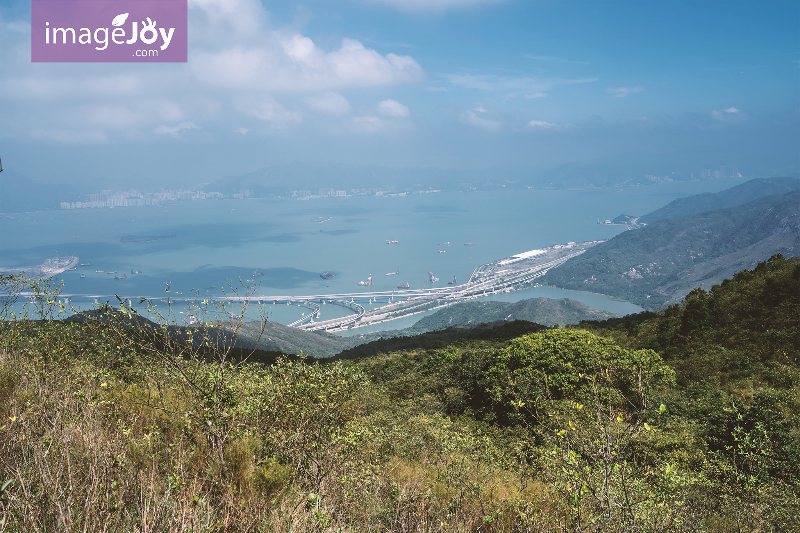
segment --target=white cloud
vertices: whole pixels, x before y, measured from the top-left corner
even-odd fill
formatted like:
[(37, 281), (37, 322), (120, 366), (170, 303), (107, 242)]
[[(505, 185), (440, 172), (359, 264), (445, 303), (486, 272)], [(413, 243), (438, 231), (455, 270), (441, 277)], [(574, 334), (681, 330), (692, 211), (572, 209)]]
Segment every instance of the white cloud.
[(246, 128), (240, 127), (233, 129), (234, 134), (235, 133), (237, 133), (242, 135), (246, 135), (250, 130)]
[(735, 107), (731, 107), (724, 110), (712, 110), (709, 114), (713, 119), (719, 123), (730, 124), (740, 123), (747, 120), (748, 116)]
[(365, 133), (376, 133), (385, 130), (388, 126), (387, 121), (379, 117), (373, 116), (361, 116), (353, 118), (353, 124), (356, 130)]
[(297, 34), (274, 32), (268, 36), (267, 41), (256, 46), (235, 46), (212, 52), (201, 52), (191, 64), (198, 79), (211, 86), (229, 89), (241, 89), (275, 91), (323, 91), (341, 88), (371, 87), (420, 82), (424, 80), (424, 70), (411, 56), (402, 56), (391, 53), (384, 56), (353, 39), (343, 38), (339, 49), (326, 53), (316, 46), (310, 38)]
[(492, 112), (481, 106), (477, 106), (465, 111), (459, 117), (461, 121), (467, 124), (475, 126), (491, 131), (499, 131), (503, 126), (503, 119), (496, 113)]
[(549, 123), (544, 121), (536, 120), (532, 120), (528, 122), (528, 126), (532, 128), (539, 129), (549, 129), (558, 126), (554, 123)]
[(155, 132), (159, 134), (164, 134), (169, 135), (173, 137), (178, 137), (178, 134), (180, 131), (193, 129), (198, 129), (200, 127), (191, 122), (184, 122), (175, 126), (171, 126), (161, 125), (155, 128)]
[(606, 89), (606, 93), (612, 94), (616, 97), (626, 97), (630, 94), (641, 92), (645, 89), (641, 86), (637, 86), (633, 87), (626, 87), (610, 88)]
[(406, 106), (392, 99), (388, 99), (380, 102), (378, 105), (379, 113), (385, 116), (400, 118), (404, 118), (409, 116), (409, 108)]
[(537, 93), (525, 94), (522, 96), (526, 99), (542, 98), (547, 97), (547, 94), (543, 92), (535, 92)]
[(555, 78), (513, 77), (508, 77), (492, 75), (448, 74), (443, 77), (454, 85), (465, 88), (496, 92), (509, 92), (534, 95), (541, 95), (556, 87), (564, 85), (590, 83), (597, 81), (597, 78), (585, 78), (577, 79)]
[(10, 120), (2, 132), (5, 136), (32, 135), (64, 142), (100, 142), (112, 135), (128, 138), (141, 138), (156, 131), (172, 136), (167, 129), (186, 122), (203, 125), (211, 133), (217, 123), (229, 132), (236, 126), (227, 122), (230, 111), (267, 122), (274, 126), (300, 122), (303, 118), (299, 109), (288, 108), (277, 102), (281, 93), (289, 93), (291, 102), (306, 95), (305, 104), (316, 111), (336, 115), (351, 113), (349, 101), (334, 91), (344, 88), (370, 88), (425, 81), (425, 72), (411, 56), (379, 52), (354, 39), (344, 38), (337, 45), (323, 48), (292, 26), (275, 26), (260, 0), (190, 0), (189, 21), (191, 38), (188, 63), (139, 68), (129, 64), (108, 64), (101, 67), (92, 64), (50, 65), (30, 64), (30, 24), (0, 21), (0, 100), (4, 109), (17, 110), (13, 122), (8, 111), (1, 111)]
[(306, 97), (305, 102), (311, 108), (324, 113), (334, 115), (343, 115), (349, 113), (351, 109), (350, 104), (346, 98), (335, 92), (325, 92)]
[(269, 94), (257, 94), (244, 96), (237, 98), (234, 103), (235, 108), (242, 113), (277, 126), (285, 126), (289, 123), (296, 122), (300, 122), (302, 118), (299, 113), (288, 110)]

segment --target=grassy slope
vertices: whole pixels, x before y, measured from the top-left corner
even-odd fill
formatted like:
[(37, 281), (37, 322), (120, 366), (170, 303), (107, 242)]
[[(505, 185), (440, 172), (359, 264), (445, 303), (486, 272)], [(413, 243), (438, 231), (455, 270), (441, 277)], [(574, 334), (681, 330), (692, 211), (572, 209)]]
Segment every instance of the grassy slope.
[[(348, 362), (279, 361), (270, 365), (208, 365), (175, 342), (156, 347), (127, 331), (95, 322), (42, 321), (1, 324), (0, 333), (0, 478), (13, 481), (0, 492), (0, 517), (9, 531), (105, 530), (222, 531), (592, 531), (604, 523), (607, 531), (797, 531), (800, 526), (800, 419), (800, 260), (777, 257), (706, 292), (695, 291), (684, 301), (661, 312), (583, 323), (577, 328), (554, 329), (517, 340), (527, 322), (504, 323), (500, 328), (477, 328), (486, 336)], [(639, 406), (592, 394), (591, 385), (631, 379), (629, 390), (647, 390), (648, 401)], [(648, 384), (647, 364), (668, 363), (678, 379), (654, 388)], [(587, 399), (562, 390), (563, 400), (553, 399), (539, 384), (583, 384)], [(526, 421), (524, 408), (530, 405), (543, 411)]]

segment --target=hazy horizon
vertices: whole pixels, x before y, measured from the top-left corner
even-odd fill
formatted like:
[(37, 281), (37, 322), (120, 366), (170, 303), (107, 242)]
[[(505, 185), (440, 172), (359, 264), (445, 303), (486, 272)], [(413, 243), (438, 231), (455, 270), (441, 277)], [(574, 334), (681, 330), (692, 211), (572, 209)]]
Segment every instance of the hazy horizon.
[(679, 171), (735, 165), (743, 175), (755, 177), (791, 173), (800, 170), (800, 55), (798, 49), (800, 5), (795, 2), (538, 2), (479, 0), (358, 0), (264, 3), (257, 0), (189, 0), (189, 63), (137, 64), (30, 63), (30, 1), (12, 0), (0, 6), (0, 155), (7, 170), (0, 179), (18, 173), (36, 181), (89, 187), (181, 187), (299, 161), (408, 168), (474, 169), (502, 167), (538, 171), (571, 162), (632, 165), (658, 173), (672, 165)]

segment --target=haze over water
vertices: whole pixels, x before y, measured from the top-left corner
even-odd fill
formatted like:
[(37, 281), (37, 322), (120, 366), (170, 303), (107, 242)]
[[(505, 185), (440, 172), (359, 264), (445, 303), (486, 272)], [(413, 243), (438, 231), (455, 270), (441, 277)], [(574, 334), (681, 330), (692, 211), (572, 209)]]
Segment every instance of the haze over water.
[[(507, 190), (426, 194), (401, 197), (349, 197), (299, 201), (292, 199), (257, 199), (184, 202), (156, 207), (66, 210), (7, 215), (0, 218), (0, 263), (4, 266), (35, 265), (56, 254), (80, 256), (80, 262), (93, 264), (62, 275), (65, 293), (163, 296), (166, 282), (174, 292), (220, 295), (229, 280), (239, 288), (239, 279), (257, 282), (256, 295), (309, 295), (392, 290), (407, 281), (412, 288), (428, 287), (428, 270), (441, 280), (435, 286), (444, 286), (454, 275), (459, 283), (465, 283), (476, 266), (521, 252), (566, 242), (608, 239), (624, 230), (622, 226), (597, 225), (597, 219), (610, 219), (620, 214), (643, 215), (681, 196), (725, 189), (740, 183), (741, 179), (656, 184), (649, 186), (592, 190)], [(636, 306), (589, 297), (587, 304), (617, 312), (635, 312)], [(121, 236), (175, 236), (160, 241), (121, 243)], [(274, 318), (277, 322), (298, 319), (296, 309), (291, 313), (279, 312)], [(127, 280), (113, 280), (114, 275), (94, 271), (99, 270), (127, 273)], [(373, 288), (356, 285), (373, 273)], [(336, 276), (330, 280), (321, 279), (320, 273), (327, 270)], [(321, 223), (311, 221), (315, 217), (331, 218)], [(530, 297), (518, 292), (510, 298)], [(386, 244), (386, 240), (399, 240), (398, 244)], [(132, 276), (131, 269), (143, 271)], [(400, 275), (384, 275), (399, 270)], [(253, 277), (254, 270), (264, 275)]]

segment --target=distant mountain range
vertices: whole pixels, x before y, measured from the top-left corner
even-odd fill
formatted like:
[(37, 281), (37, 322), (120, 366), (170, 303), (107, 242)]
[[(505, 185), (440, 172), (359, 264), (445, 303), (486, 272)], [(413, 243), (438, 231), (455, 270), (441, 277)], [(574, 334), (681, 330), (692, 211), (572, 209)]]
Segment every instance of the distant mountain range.
[(0, 175), (0, 213), (14, 213), (55, 209), (61, 207), (59, 202), (73, 200), (83, 195), (83, 191), (73, 186), (65, 184), (48, 184), (31, 180), (22, 174), (11, 169), (5, 169)]
[(670, 172), (657, 176), (646, 174), (654, 170), (645, 164), (568, 163), (549, 169), (529, 166), (523, 167), (513, 166), (462, 170), (434, 168), (395, 168), (372, 165), (297, 162), (286, 165), (275, 165), (242, 175), (225, 177), (206, 185), (205, 190), (233, 194), (248, 190), (253, 197), (284, 196), (291, 190), (307, 190), (316, 195), (320, 189), (350, 190), (355, 189), (417, 190), (430, 188), (444, 190), (488, 189), (501, 187), (518, 188), (530, 187), (538, 189), (581, 189), (639, 185), (665, 181), (688, 181), (692, 179), (691, 173)]
[(754, 179), (726, 190), (716, 193), (705, 193), (677, 199), (654, 211), (639, 218), (639, 223), (643, 222), (649, 224), (658, 220), (680, 217), (712, 210), (738, 206), (759, 198), (789, 192), (800, 188), (800, 178), (776, 177), (763, 179)]
[(320, 163), (297, 163), (285, 165), (276, 165), (238, 176), (224, 177), (205, 186), (206, 190), (232, 194), (249, 189), (251, 196), (260, 197), (275, 195), (284, 196), (291, 190), (308, 190), (315, 195), (322, 189), (350, 190), (357, 189), (414, 190), (429, 189), (456, 189), (498, 187), (521, 182), (532, 169), (508, 168), (460, 170), (433, 168), (395, 168), (371, 165)]
[[(800, 189), (769, 196), (760, 196), (771, 191), (797, 188), (796, 179), (755, 180), (713, 195), (697, 195), (676, 201), (646, 216), (653, 222), (643, 228), (625, 232), (548, 272), (540, 281), (558, 287), (597, 292), (625, 299), (651, 310), (679, 300), (695, 287), (708, 288), (741, 269), (752, 267), (777, 253), (794, 257), (800, 250)], [(696, 212), (710, 205), (727, 205), (724, 209)]]

